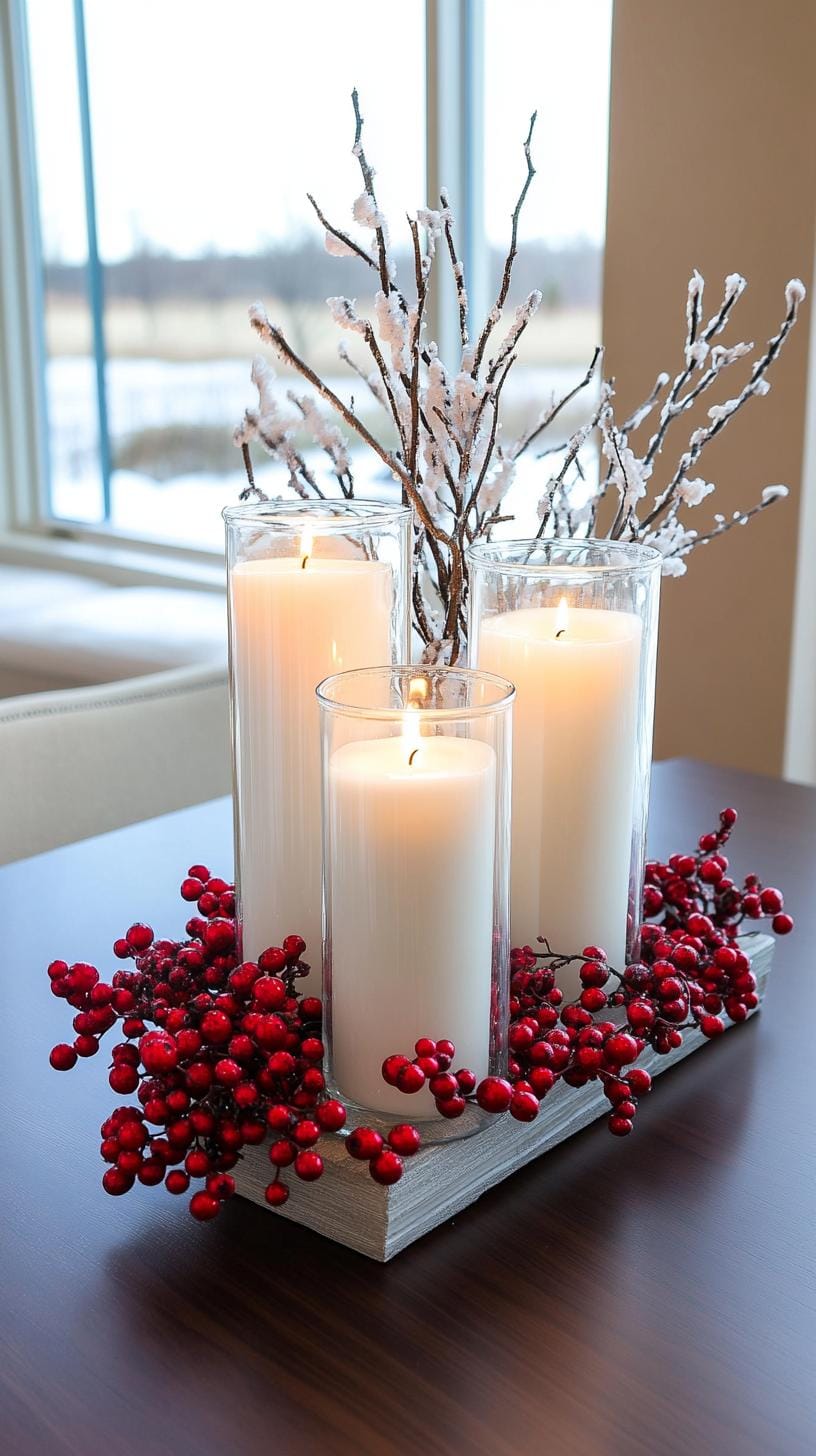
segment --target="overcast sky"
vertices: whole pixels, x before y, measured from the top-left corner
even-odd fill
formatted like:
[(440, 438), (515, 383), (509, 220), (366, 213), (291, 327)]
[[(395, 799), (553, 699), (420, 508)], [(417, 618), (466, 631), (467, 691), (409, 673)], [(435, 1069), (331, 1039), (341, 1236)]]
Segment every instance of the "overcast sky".
[[(357, 83), (364, 106), (367, 153), (378, 169), (380, 204), (393, 215), (393, 232), (406, 211), (424, 203), (424, 0), (128, 0), (85, 0), (100, 249), (111, 262), (146, 244), (182, 255), (255, 250), (314, 222), (304, 194), (312, 189), (328, 213), (342, 223), (360, 186), (356, 163), (350, 154), (352, 123), (349, 92)], [(531, 110), (539, 110), (536, 178), (522, 232), (557, 243), (583, 236), (601, 242), (604, 221), (611, 0), (485, 0), (486, 218), (489, 239), (502, 244), (524, 168), (520, 146)], [(84, 202), (78, 128), (71, 0), (28, 0), (43, 233), (48, 255), (72, 261), (85, 257)]]

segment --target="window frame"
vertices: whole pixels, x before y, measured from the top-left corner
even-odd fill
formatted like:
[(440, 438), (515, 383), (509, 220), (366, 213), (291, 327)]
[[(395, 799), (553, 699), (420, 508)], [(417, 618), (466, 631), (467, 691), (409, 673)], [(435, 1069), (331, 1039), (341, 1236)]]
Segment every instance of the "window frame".
[[(0, 214), (13, 222), (0, 236), (3, 257), (0, 269), (0, 342), (4, 359), (19, 361), (20, 369), (0, 371), (0, 533), (0, 553), (23, 554), (29, 560), (34, 552), (101, 571), (107, 561), (135, 561), (137, 572), (171, 574), (175, 562), (184, 580), (197, 572), (206, 583), (220, 551), (162, 541), (114, 527), (109, 518), (98, 525), (52, 516), (50, 508), (42, 256), (25, 0), (10, 0), (2, 9), (1, 47), (0, 150), (0, 180)], [(468, 0), (425, 0), (426, 48), (426, 174), (428, 199), (437, 197), (442, 184), (456, 197), (471, 301), (477, 313), (487, 308), (482, 181), (483, 136), (483, 7)], [(104, 507), (110, 517), (110, 468), (107, 414), (102, 276), (96, 237), (92, 137), (85, 48), (83, 0), (73, 0), (88, 245), (88, 300), (92, 323)], [(447, 278), (448, 292), (441, 288), (433, 299), (431, 325), (444, 354), (458, 339), (457, 309), (451, 280)]]

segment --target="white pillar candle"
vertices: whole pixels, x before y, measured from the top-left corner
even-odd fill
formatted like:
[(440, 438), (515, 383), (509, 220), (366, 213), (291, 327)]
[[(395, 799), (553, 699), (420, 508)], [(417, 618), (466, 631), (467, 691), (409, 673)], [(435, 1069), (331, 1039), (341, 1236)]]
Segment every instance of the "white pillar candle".
[(389, 662), (393, 571), (385, 562), (312, 556), (305, 540), (298, 556), (246, 560), (235, 565), (231, 575), (232, 658), (236, 760), (240, 767), (237, 794), (237, 830), (244, 957), (250, 959), (292, 932), (304, 937), (313, 978), (320, 975), (322, 930), (320, 748), (316, 685), (330, 673)]
[[(479, 631), (478, 666), (513, 680), (518, 690), (514, 709), (511, 868), (511, 944), (535, 944), (537, 935), (545, 935), (556, 952), (574, 953), (591, 944), (602, 947), (616, 967), (624, 964), (637, 759), (637, 718), (641, 624), (635, 613), (569, 606), (564, 600), (557, 608), (528, 608), (484, 618)], [(566, 994), (574, 997), (580, 988), (576, 973), (565, 969), (560, 978)]]
[(456, 1067), (469, 1066), (480, 1076), (489, 1071), (496, 795), (496, 753), (481, 740), (442, 735), (420, 736), (409, 712), (405, 735), (346, 743), (333, 752), (329, 766), (327, 811), (330, 816), (331, 965), (332, 1073), (342, 1094), (362, 1106), (406, 1118), (437, 1116), (429, 1091), (407, 1096), (383, 1082), (380, 1065), (389, 1054), (402, 1052), (411, 1056), (418, 1037), (447, 1038), (456, 1044)]

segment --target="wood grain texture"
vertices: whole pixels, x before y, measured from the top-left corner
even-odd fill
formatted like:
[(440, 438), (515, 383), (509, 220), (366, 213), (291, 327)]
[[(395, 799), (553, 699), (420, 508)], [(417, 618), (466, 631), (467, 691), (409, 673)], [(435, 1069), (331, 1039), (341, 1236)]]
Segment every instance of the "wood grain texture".
[(816, 919), (816, 791), (682, 762), (656, 770), (653, 852), (685, 847), (728, 801), (743, 811), (733, 859), (738, 872), (756, 868), (784, 886), (799, 932), (778, 945), (763, 1013), (658, 1082), (627, 1141), (592, 1126), (516, 1174), (389, 1264), (379, 1265), (238, 1199), (214, 1225), (198, 1227), (169, 1195), (142, 1188), (115, 1202), (101, 1192), (96, 1130), (114, 1099), (100, 1057), (61, 1077), (46, 1066), (48, 1047), (66, 1034), (66, 1007), (49, 994), (43, 966), (55, 955), (95, 959), (110, 969), (109, 945), (136, 913), (168, 933), (181, 929), (186, 914), (172, 887), (196, 858), (225, 872), (232, 856), (228, 805), (205, 805), (0, 871), (5, 933), (1, 984), (0, 1151), (0, 1429), (3, 1450), (18, 1456), (251, 1456), (276, 1450), (288, 1456), (407, 1456), (418, 1449), (495, 1456), (535, 1456), (551, 1450), (577, 1456), (802, 1456), (813, 1451), (816, 1426), (816, 1297), (813, 1275), (816, 1180), (809, 998)]

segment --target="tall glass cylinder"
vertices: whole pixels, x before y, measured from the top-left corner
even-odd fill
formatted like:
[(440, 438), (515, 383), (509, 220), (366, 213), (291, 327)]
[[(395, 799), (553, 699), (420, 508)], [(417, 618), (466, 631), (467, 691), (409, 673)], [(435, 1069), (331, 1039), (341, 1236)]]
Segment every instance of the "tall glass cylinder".
[(410, 1096), (382, 1079), (382, 1062), (394, 1053), (414, 1057), (415, 1043), (422, 1038), (453, 1041), (457, 1050), (453, 1069), (468, 1067), (480, 1077), (505, 1068), (508, 981), (508, 879), (512, 684), (491, 674), (444, 668), (399, 667), (332, 676), (317, 690), (322, 714), (324, 835), (324, 994), (329, 1075), (337, 1094), (365, 1121), (433, 1120), (437, 1135), (463, 1135), (478, 1126), (478, 1112), (446, 1123), (426, 1086)]
[(319, 968), (321, 933), (320, 737), (315, 687), (330, 672), (403, 660), (408, 644), (411, 512), (408, 508), (372, 501), (265, 502), (234, 506), (225, 510), (227, 549), (237, 891), (243, 955), (250, 959), (294, 932), (306, 940), (306, 961)]
[[(661, 556), (651, 548), (609, 541), (532, 541), (479, 544), (469, 550), (470, 586), (469, 648), (473, 665), (508, 677), (517, 687), (514, 731), (511, 875), (511, 937), (513, 945), (532, 944), (543, 935), (556, 952), (575, 953), (590, 945), (602, 948), (617, 967), (637, 952), (650, 777)], [(577, 975), (563, 974), (565, 993), (579, 994)]]

